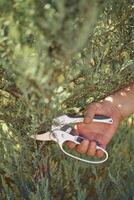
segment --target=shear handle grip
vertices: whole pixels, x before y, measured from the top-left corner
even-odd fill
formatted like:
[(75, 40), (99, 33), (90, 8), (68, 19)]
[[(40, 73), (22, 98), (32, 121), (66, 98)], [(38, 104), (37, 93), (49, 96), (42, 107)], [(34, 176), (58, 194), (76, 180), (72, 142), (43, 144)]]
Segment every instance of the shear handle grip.
[[(95, 114), (94, 119), (108, 119), (109, 117), (102, 115), (96, 115)], [(79, 118), (83, 117), (84, 119), (84, 115), (74, 115), (68, 114), (68, 117), (75, 118)]]
[(75, 136), (75, 140), (77, 144), (79, 144), (84, 140), (86, 139), (80, 136)]
[[(102, 150), (104, 152), (105, 156), (102, 160), (97, 160), (95, 161), (81, 158), (67, 152), (63, 147), (63, 145), (66, 140), (62, 141), (59, 143), (59, 145), (60, 147), (63, 152), (67, 155), (73, 158), (84, 162), (93, 164), (97, 164), (105, 162), (108, 158), (108, 154), (106, 150), (101, 147), (97, 145), (96, 148), (96, 150)], [(76, 144), (80, 144), (85, 138), (78, 136), (71, 136), (75, 138), (69, 141), (72, 141), (76, 143)]]
[(84, 140), (86, 139), (84, 138), (79, 136), (75, 136), (76, 143), (77, 141), (79, 144)]
[[(109, 117), (102, 115), (95, 115), (93, 119), (93, 122), (99, 122), (111, 124), (113, 123), (113, 119), (110, 117)], [(69, 115), (67, 116), (73, 119), (76, 119), (76, 122), (79, 118), (81, 122), (82, 119), (84, 119), (84, 115), (79, 115), (75, 116), (73, 115)]]
[[(86, 139), (86, 138), (79, 136), (74, 136), (75, 138), (75, 143), (79, 144)], [(99, 142), (98, 142), (94, 140), (91, 141), (95, 141), (97, 145), (98, 146), (99, 146)]]

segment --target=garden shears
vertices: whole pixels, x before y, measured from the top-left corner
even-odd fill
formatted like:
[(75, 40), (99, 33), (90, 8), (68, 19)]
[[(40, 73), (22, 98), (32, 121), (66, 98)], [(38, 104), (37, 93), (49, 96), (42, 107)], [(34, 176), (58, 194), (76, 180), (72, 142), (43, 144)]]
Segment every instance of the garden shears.
[[(56, 118), (54, 118), (52, 123), (51, 130), (48, 132), (42, 134), (32, 135), (31, 137), (37, 140), (44, 141), (54, 141), (58, 143), (61, 150), (67, 155), (75, 159), (88, 163), (95, 163), (93, 164), (101, 163), (105, 162), (108, 158), (108, 154), (106, 150), (101, 147), (97, 144), (96, 147), (96, 150), (102, 150), (105, 154), (105, 158), (102, 160), (97, 161), (93, 161), (81, 158), (82, 157), (78, 157), (69, 153), (63, 148), (63, 144), (68, 141), (71, 141), (77, 144), (79, 144), (86, 138), (76, 135), (74, 135), (72, 134), (74, 129), (72, 126), (73, 125), (76, 123), (83, 122), (84, 118), (83, 116), (77, 116), (71, 117), (67, 115), (63, 115)], [(113, 119), (105, 116), (99, 115), (95, 115), (93, 121), (94, 122), (111, 124), (113, 123)], [(95, 142), (97, 143), (97, 141)]]

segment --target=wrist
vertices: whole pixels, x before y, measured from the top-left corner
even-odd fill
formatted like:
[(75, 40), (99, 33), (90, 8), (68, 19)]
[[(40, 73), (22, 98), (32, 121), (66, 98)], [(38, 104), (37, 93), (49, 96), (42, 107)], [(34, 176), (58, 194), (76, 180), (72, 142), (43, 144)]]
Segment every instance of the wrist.
[(105, 98), (105, 101), (110, 102), (117, 111), (119, 113), (120, 117), (121, 121), (122, 120), (130, 115), (134, 113), (134, 84), (133, 84), (129, 86), (124, 88), (125, 89), (122, 89), (118, 91), (114, 94)]
[(114, 95), (109, 95), (111, 96), (106, 97), (103, 102), (105, 104), (107, 104), (111, 109), (113, 114), (114, 113), (115, 114), (119, 122), (122, 122), (120, 121), (124, 120), (125, 117), (121, 110), (116, 102), (114, 97), (112, 96)]
[(114, 113), (116, 113), (116, 117), (117, 115), (120, 123), (123, 119), (124, 121), (125, 116), (126, 117), (124, 113), (123, 113), (119, 103), (118, 104), (118, 100), (116, 99), (115, 95), (111, 95), (107, 97), (106, 97), (104, 101), (108, 103), (111, 107)]

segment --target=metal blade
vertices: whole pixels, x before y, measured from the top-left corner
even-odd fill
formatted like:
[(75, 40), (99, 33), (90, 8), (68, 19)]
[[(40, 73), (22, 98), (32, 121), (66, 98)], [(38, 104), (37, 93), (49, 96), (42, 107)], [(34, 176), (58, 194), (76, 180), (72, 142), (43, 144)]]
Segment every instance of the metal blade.
[(32, 135), (31, 138), (42, 141), (56, 141), (56, 138), (54, 137), (53, 136), (50, 132), (46, 132), (46, 133), (36, 135)]

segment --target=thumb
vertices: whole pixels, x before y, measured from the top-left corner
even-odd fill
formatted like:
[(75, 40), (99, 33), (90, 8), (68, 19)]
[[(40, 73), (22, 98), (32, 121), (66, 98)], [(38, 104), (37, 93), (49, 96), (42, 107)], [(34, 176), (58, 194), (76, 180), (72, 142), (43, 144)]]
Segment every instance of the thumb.
[(88, 105), (84, 114), (84, 123), (91, 123), (96, 113), (98, 105), (97, 107), (97, 103), (92, 103)]

